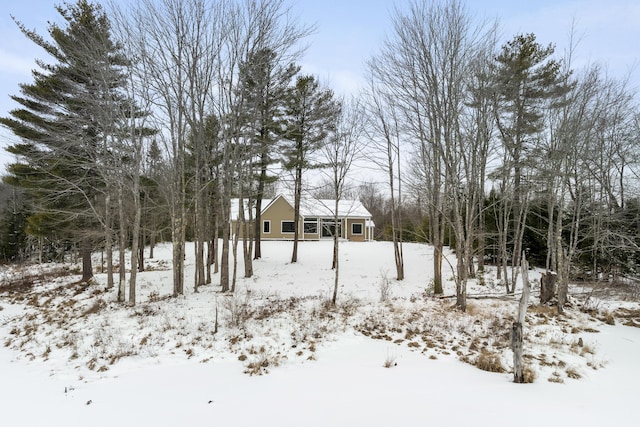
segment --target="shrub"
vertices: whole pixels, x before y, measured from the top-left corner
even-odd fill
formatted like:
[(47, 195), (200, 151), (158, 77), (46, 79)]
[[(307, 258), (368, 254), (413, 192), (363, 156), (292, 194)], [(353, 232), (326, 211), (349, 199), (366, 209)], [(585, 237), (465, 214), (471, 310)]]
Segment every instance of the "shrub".
[(611, 312), (607, 311), (604, 315), (603, 321), (607, 324), (610, 325), (615, 325), (615, 318), (613, 314)]
[(591, 344), (584, 344), (580, 349), (580, 355), (584, 357), (586, 357), (586, 355), (594, 355), (595, 353), (595, 349), (593, 345)]
[(261, 375), (269, 373), (269, 367), (277, 367), (280, 363), (279, 355), (272, 356), (266, 351), (264, 347), (261, 347), (259, 352), (252, 359), (246, 366), (244, 373), (251, 375)]
[(551, 376), (548, 379), (549, 382), (558, 383), (564, 383), (564, 381), (561, 375), (558, 371), (554, 371)]
[(502, 373), (506, 371), (501, 361), (499, 354), (488, 351), (483, 349), (480, 354), (477, 358), (475, 364), (479, 369), (490, 372)]
[(392, 354), (387, 353), (387, 356), (384, 362), (383, 367), (387, 368), (391, 368), (392, 367), (397, 366), (396, 357), (395, 355), (390, 355)]
[(148, 297), (148, 301), (151, 302), (157, 302), (161, 300), (162, 299), (158, 291), (153, 291), (149, 293)]
[(382, 272), (381, 270), (381, 278), (379, 283), (380, 297), (380, 302), (386, 302), (390, 299), (391, 293), (391, 282), (386, 271)]
[(102, 299), (97, 299), (91, 306), (82, 313), (80, 317), (85, 317), (89, 315), (98, 313), (105, 305), (105, 304)]
[(250, 293), (246, 292), (243, 297), (235, 294), (227, 297), (223, 300), (223, 307), (226, 311), (228, 325), (232, 327), (243, 328), (248, 320), (252, 318), (254, 314), (250, 302)]
[(531, 365), (527, 364), (523, 367), (523, 375), (524, 383), (533, 383), (537, 377), (536, 371), (535, 371)]
[(582, 378), (582, 376), (578, 370), (574, 367), (570, 367), (566, 369), (566, 373), (568, 377), (574, 379), (578, 379)]

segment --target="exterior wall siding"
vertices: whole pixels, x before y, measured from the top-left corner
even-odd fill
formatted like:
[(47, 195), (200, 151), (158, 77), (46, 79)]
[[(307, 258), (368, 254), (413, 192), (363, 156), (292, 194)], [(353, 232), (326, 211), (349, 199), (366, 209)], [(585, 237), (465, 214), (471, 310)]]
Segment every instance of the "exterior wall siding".
[(262, 233), (261, 237), (265, 239), (293, 239), (295, 233), (282, 233), (282, 221), (293, 221), (294, 215), (294, 209), (281, 197), (276, 199), (262, 215), (262, 221), (269, 220), (270, 222), (270, 233), (268, 234)]
[[(351, 241), (355, 241), (364, 242), (365, 240), (366, 227), (365, 223), (365, 219), (352, 219), (346, 218), (347, 225), (346, 229), (347, 233), (347, 239)], [(359, 224), (361, 231), (358, 235), (353, 233), (353, 224)]]

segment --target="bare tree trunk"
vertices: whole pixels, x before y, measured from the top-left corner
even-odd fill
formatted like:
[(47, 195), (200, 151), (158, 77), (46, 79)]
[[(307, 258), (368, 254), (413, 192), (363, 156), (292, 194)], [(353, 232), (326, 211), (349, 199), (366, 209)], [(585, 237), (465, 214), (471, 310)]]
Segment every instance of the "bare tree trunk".
[(228, 224), (223, 228), (222, 237), (222, 248), (220, 264), (220, 270), (221, 292), (230, 292), (229, 273), (229, 226)]
[(207, 255), (206, 272), (205, 270), (206, 278), (206, 284), (211, 284), (212, 282), (212, 269), (211, 267), (213, 263), (213, 243), (214, 245), (213, 239), (209, 239), (207, 242)]
[(264, 196), (265, 183), (267, 178), (266, 153), (261, 153), (261, 168), (260, 177), (258, 181), (258, 185), (256, 197), (255, 213), (254, 236), (254, 259), (261, 259), (261, 237), (262, 227), (261, 223), (262, 217), (262, 203)]
[(433, 290), (434, 294), (439, 295), (443, 293), (442, 271), (443, 251), (443, 246), (442, 242), (439, 238), (438, 241), (433, 242), (434, 253), (433, 260), (434, 275), (433, 279), (434, 283), (433, 284), (434, 288)]
[(213, 273), (215, 274), (219, 273), (219, 253), (218, 255), (219, 249), (219, 217), (217, 214), (215, 217), (214, 231), (213, 242), (212, 254), (213, 252), (213, 262), (214, 268)]
[(150, 237), (150, 244), (149, 257), (150, 259), (154, 259), (154, 250), (156, 242), (156, 232), (154, 231), (152, 231)]
[(557, 275), (550, 271), (546, 271), (548, 272), (542, 274), (540, 280), (540, 304), (545, 304), (552, 300), (555, 295), (555, 287), (556, 283)]
[(139, 185), (139, 176), (135, 175), (134, 180), (133, 196), (134, 202), (134, 217), (132, 235), (131, 264), (131, 268), (129, 284), (129, 304), (133, 306), (136, 304), (136, 288), (138, 255), (138, 249), (140, 238), (140, 229), (141, 213), (142, 209), (140, 204)]
[[(332, 260), (332, 264), (331, 269), (335, 269), (337, 265), (338, 251), (338, 244), (336, 239), (335, 238), (333, 243)], [(333, 220), (336, 221), (338, 220)]]
[(568, 278), (569, 266), (567, 262), (566, 263), (568, 257), (566, 251), (559, 247), (558, 254), (558, 281), (557, 308), (558, 314), (562, 314), (564, 311), (564, 307), (568, 300), (567, 298), (568, 292)]
[(232, 253), (233, 255), (233, 265), (231, 283), (230, 290), (232, 293), (235, 292), (236, 287), (237, 273), (238, 256), (237, 252), (239, 239), (240, 226), (240, 222), (239, 218), (236, 222), (235, 231), (233, 235)]
[(143, 225), (141, 225), (141, 235), (139, 240), (138, 261), (138, 272), (144, 272), (145, 270), (145, 259), (144, 254), (145, 244), (146, 238)]
[(195, 190), (194, 207), (195, 248), (194, 292), (198, 292), (198, 287), (205, 285), (205, 261), (204, 256), (205, 228), (203, 222), (206, 221), (205, 215), (201, 212), (203, 203), (201, 194), (200, 175), (198, 171), (199, 167), (196, 166)]
[(497, 201), (498, 236), (499, 256), (497, 270), (497, 278), (498, 280), (502, 279), (504, 283), (506, 292), (508, 294), (512, 293), (513, 291), (510, 285), (508, 270), (508, 260), (509, 256), (508, 251), (508, 235), (510, 219), (510, 206), (503, 191), (499, 196), (500, 200)]
[[(478, 272), (482, 275), (485, 271), (486, 241), (485, 214), (484, 201), (485, 199), (484, 196), (479, 198), (478, 203), (478, 227), (477, 225), (478, 235), (477, 241), (478, 243), (477, 251), (478, 263)], [(479, 181), (484, 185), (484, 178)], [(483, 189), (481, 194), (485, 193)]]
[(511, 342), (514, 358), (514, 382), (519, 383), (524, 383), (525, 381), (523, 359), (523, 330), (530, 291), (530, 286), (528, 278), (528, 263), (523, 255), (521, 264), (523, 287), (523, 293), (520, 302), (516, 321), (513, 323), (511, 335)]
[(210, 207), (211, 203), (209, 201), (207, 209), (207, 248), (206, 277), (206, 284), (212, 284), (212, 266), (214, 262), (214, 258), (215, 254), (214, 252), (215, 238), (215, 233), (214, 229), (215, 225), (215, 220), (211, 211)]
[[(456, 229), (455, 233), (456, 235), (456, 268), (457, 272), (456, 277), (456, 307), (460, 310), (464, 312), (466, 311), (467, 277), (468, 270), (465, 262), (468, 258), (465, 246), (465, 234), (460, 216), (454, 213), (456, 219), (454, 225)], [(460, 212), (458, 208), (454, 208), (455, 211)]]
[(291, 263), (297, 262), (298, 254), (299, 227), (300, 215), (300, 208), (302, 188), (302, 167), (296, 167), (295, 175), (294, 192), (294, 234), (293, 249), (292, 254)]
[[(184, 293), (184, 265), (185, 247), (183, 233), (184, 228), (182, 215), (176, 214), (172, 220), (172, 241), (173, 249), (172, 253), (173, 263), (173, 296), (176, 297)], [(183, 208), (177, 207), (173, 207), (181, 210)]]
[(339, 212), (341, 200), (345, 191), (346, 179), (352, 164), (360, 152), (359, 141), (363, 128), (363, 112), (359, 103), (352, 99), (351, 102), (343, 103), (337, 116), (334, 128), (335, 134), (322, 149), (327, 164), (331, 170), (331, 180), (333, 187), (334, 202), (333, 211), (333, 220), (334, 224), (332, 268), (334, 269), (334, 286), (331, 304), (336, 305), (340, 273), (339, 250), (341, 234), (347, 237), (349, 222), (345, 219), (344, 225), (340, 221), (340, 215), (347, 216), (348, 212)]
[(112, 228), (111, 207), (111, 196), (107, 194), (105, 202), (105, 249), (106, 253), (107, 273), (107, 288), (112, 289), (114, 285), (113, 266), (113, 232)]
[(125, 303), (126, 281), (126, 267), (125, 254), (127, 246), (126, 219), (124, 205), (122, 183), (118, 189), (118, 199), (119, 229), (119, 275), (118, 302)]
[(252, 217), (251, 209), (249, 209), (249, 219), (247, 222), (243, 215), (243, 220), (242, 220), (244, 229), (243, 232), (243, 243), (244, 265), (244, 278), (251, 278), (253, 275), (253, 260), (252, 256), (253, 250), (253, 240), (251, 234), (251, 225), (253, 224)]
[(334, 282), (333, 293), (331, 301), (333, 306), (336, 306), (338, 288), (339, 284), (339, 245), (338, 224), (339, 212), (338, 214), (339, 204), (339, 194), (340, 190), (338, 187), (340, 183), (336, 181), (334, 190), (336, 196), (335, 200), (334, 209), (334, 223), (335, 227), (333, 235), (333, 260), (332, 264), (334, 272)]
[(557, 246), (555, 237), (556, 233), (554, 232), (556, 224), (553, 219), (555, 215), (555, 194), (550, 190), (549, 203), (548, 212), (547, 241), (547, 245), (546, 270), (549, 271), (556, 268), (557, 263), (556, 254), (556, 250)]
[(337, 297), (339, 282), (339, 243), (337, 233), (335, 233), (333, 241), (335, 258), (334, 263), (334, 283), (332, 299), (331, 301), (333, 306), (335, 306), (337, 301)]
[[(400, 281), (404, 279), (404, 263), (402, 249), (402, 240), (398, 233), (401, 233), (400, 214), (400, 206), (401, 200), (400, 189), (397, 202), (395, 197), (394, 172), (394, 149), (398, 148), (395, 152), (398, 158), (397, 160), (399, 166), (399, 147), (394, 146), (389, 138), (387, 148), (388, 169), (391, 204), (392, 237), (394, 250), (394, 257), (396, 268), (396, 279)], [(400, 171), (398, 169), (398, 176), (400, 175)]]
[(513, 252), (511, 269), (512, 277), (511, 293), (515, 292), (515, 285), (517, 281), (518, 273), (520, 265), (521, 254), (524, 249), (522, 246), (524, 238), (524, 233), (526, 226), (526, 219), (529, 213), (529, 209), (528, 190), (527, 193), (522, 195), (522, 199), (517, 204), (518, 216), (513, 228), (514, 230), (514, 235)]
[(222, 243), (220, 265), (220, 283), (222, 292), (230, 292), (229, 260), (230, 232), (229, 214), (230, 212), (228, 192), (229, 191), (225, 190), (222, 199), (222, 212), (221, 216), (222, 224)]
[(89, 238), (84, 237), (81, 243), (82, 267), (82, 278), (81, 280), (83, 283), (90, 284), (93, 278), (93, 274), (92, 261), (91, 257), (92, 253), (91, 243)]

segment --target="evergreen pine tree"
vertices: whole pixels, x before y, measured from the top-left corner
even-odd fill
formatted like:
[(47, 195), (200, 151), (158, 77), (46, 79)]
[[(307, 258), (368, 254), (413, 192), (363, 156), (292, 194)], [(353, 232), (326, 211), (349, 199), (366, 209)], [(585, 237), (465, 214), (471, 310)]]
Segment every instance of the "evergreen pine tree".
[[(511, 239), (513, 243), (512, 254), (512, 267), (519, 266), (527, 214), (527, 192), (523, 180), (539, 132), (544, 129), (545, 109), (557, 107), (569, 89), (567, 76), (562, 73), (562, 63), (552, 58), (554, 51), (553, 45), (543, 46), (538, 43), (534, 34), (518, 35), (503, 46), (495, 59), (493, 78), (493, 88), (496, 106), (495, 112), (496, 122), (503, 145), (504, 163), (501, 171), (503, 180), (512, 184), (511, 206), (502, 204), (503, 215), (512, 215)], [(512, 268), (512, 280), (511, 289), (505, 276), (507, 292), (512, 292), (518, 269)], [(506, 257), (503, 253), (503, 267), (506, 272)], [(504, 223), (509, 223), (505, 218)]]
[(32, 71), (34, 82), (20, 85), (21, 96), (11, 96), (21, 106), (11, 111), (9, 117), (0, 118), (0, 122), (20, 138), (21, 142), (8, 147), (8, 151), (18, 156), (19, 162), (9, 165), (5, 182), (25, 188), (36, 202), (27, 229), (30, 234), (49, 235), (55, 234), (70, 239), (81, 246), (83, 261), (83, 282), (92, 278), (91, 253), (93, 238), (101, 235), (100, 212), (104, 211), (101, 194), (108, 190), (101, 168), (116, 168), (124, 159), (115, 154), (112, 146), (122, 120), (133, 109), (119, 91), (124, 83), (124, 68), (128, 63), (110, 36), (110, 23), (102, 8), (85, 0), (80, 0), (74, 5), (57, 6), (56, 10), (65, 21), (65, 28), (50, 22), (47, 39), (15, 21), (25, 36), (42, 48), (52, 57), (55, 63), (49, 64), (41, 60), (36, 61), (39, 69)]
[(281, 64), (277, 54), (273, 50), (265, 48), (257, 51), (240, 68), (240, 76), (243, 94), (247, 104), (246, 116), (251, 138), (251, 142), (255, 165), (257, 186), (255, 194), (255, 202), (254, 259), (261, 258), (261, 246), (260, 241), (262, 200), (264, 196), (266, 185), (275, 181), (275, 177), (268, 174), (268, 170), (277, 160), (277, 145), (282, 136), (282, 132), (284, 117), (284, 108), (289, 86), (293, 78), (299, 72), (299, 67), (292, 64)]
[(23, 260), (27, 251), (27, 237), (25, 232), (26, 222), (26, 204), (23, 195), (14, 188), (0, 184), (0, 262), (14, 262)]
[(286, 106), (287, 121), (285, 127), (283, 146), (284, 166), (286, 170), (292, 171), (294, 175), (294, 242), (291, 262), (297, 262), (297, 252), (299, 233), (300, 205), (303, 184), (302, 180), (303, 171), (317, 167), (322, 165), (313, 162), (313, 154), (318, 151), (334, 128), (336, 116), (339, 112), (339, 104), (334, 98), (333, 90), (321, 88), (316, 78), (307, 75), (298, 77), (294, 86), (290, 88)]

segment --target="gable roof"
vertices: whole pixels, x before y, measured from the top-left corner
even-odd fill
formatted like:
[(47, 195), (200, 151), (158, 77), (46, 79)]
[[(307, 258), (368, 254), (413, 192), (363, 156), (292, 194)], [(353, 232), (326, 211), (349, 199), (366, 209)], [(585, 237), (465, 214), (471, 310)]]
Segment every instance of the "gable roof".
[[(300, 213), (302, 217), (334, 217), (335, 199), (318, 199), (307, 197), (302, 197), (300, 207)], [(359, 218), (371, 219), (372, 216), (359, 200), (340, 200), (338, 204), (338, 217)], [(265, 212), (277, 199), (282, 198), (293, 208), (294, 202), (293, 198), (287, 197), (281, 194), (271, 199), (263, 199), (262, 208), (262, 212)], [(231, 199), (231, 220), (237, 220), (239, 216), (239, 199)], [(245, 199), (245, 218), (249, 217)]]
[[(303, 217), (333, 217), (335, 213), (335, 199), (309, 199), (303, 198), (301, 201), (300, 212)], [(364, 207), (360, 201), (356, 200), (338, 200), (338, 215), (341, 217), (371, 218), (371, 215), (368, 210)]]

